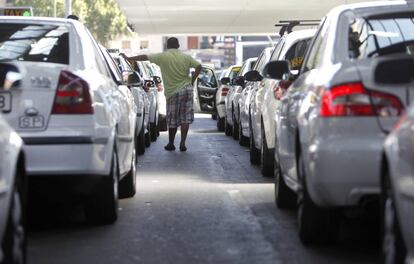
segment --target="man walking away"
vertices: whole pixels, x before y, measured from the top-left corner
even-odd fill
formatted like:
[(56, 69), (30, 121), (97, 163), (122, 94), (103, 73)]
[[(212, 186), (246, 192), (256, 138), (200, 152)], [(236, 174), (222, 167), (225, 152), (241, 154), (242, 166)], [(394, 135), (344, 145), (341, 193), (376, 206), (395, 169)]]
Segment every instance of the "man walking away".
[[(168, 151), (175, 151), (174, 141), (177, 129), (181, 125), (181, 134), (180, 151), (186, 151), (186, 140), (190, 124), (194, 121), (193, 96), (193, 84), (200, 72), (201, 68), (200, 63), (190, 56), (182, 53), (179, 49), (179, 43), (177, 38), (172, 37), (167, 40), (167, 51), (160, 53), (148, 55), (141, 55), (132, 57), (128, 57), (124, 54), (119, 54), (130, 61), (142, 61), (147, 60), (158, 65), (161, 69), (162, 75), (164, 82), (164, 92), (167, 99), (167, 122), (169, 130), (169, 142), (164, 148)], [(188, 77), (191, 68), (196, 68), (192, 77)]]

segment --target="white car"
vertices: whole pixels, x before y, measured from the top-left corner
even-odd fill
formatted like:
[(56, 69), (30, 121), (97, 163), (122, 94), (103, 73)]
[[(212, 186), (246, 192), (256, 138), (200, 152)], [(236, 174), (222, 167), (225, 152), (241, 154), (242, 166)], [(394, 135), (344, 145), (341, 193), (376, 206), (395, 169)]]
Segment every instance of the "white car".
[[(264, 95), (256, 97), (255, 104), (261, 105), (261, 109), (258, 113), (257, 119), (261, 120), (261, 123), (252, 122), (253, 125), (261, 125), (254, 130), (257, 131), (261, 132), (254, 135), (257, 137), (260, 133), (261, 137), (260, 151), (261, 163), (261, 172), (263, 176), (272, 176), (274, 171), (275, 128), (275, 116), (277, 107), (284, 91), (285, 92), (291, 83), (289, 80), (278, 80), (265, 78), (263, 81), (264, 85), (262, 90)], [(270, 61), (281, 60), (287, 60), (289, 61), (293, 71), (298, 72), (310, 42), (316, 31), (315, 29), (311, 29), (307, 30), (302, 30), (294, 31), (281, 37), (271, 57)], [(255, 141), (260, 141), (256, 137)]]
[(214, 70), (214, 68), (208, 65), (202, 65), (200, 73), (193, 85), (194, 97), (194, 113), (200, 113), (211, 114), (212, 116), (216, 115), (216, 101), (215, 99), (219, 84), (216, 76)]
[(250, 149), (250, 162), (255, 165), (261, 164), (260, 163), (261, 133), (260, 129), (261, 123), (261, 106), (259, 102), (261, 102), (264, 95), (263, 86), (264, 88), (264, 81), (261, 79), (251, 79), (247, 78), (249, 74), (253, 71), (261, 72), (264, 67), (269, 60), (274, 49), (274, 47), (265, 48), (257, 60), (252, 71), (246, 73), (244, 76), (248, 83), (244, 93), (247, 93), (243, 96), (244, 102), (244, 114), (241, 114), (246, 118), (241, 120), (243, 128), (243, 135), (245, 135), (244, 131), (245, 127), (248, 127), (247, 131), (250, 142), (249, 141)]
[[(0, 242), (0, 263), (26, 263), (26, 243), (27, 239), (26, 232), (25, 216), (26, 208), (26, 191), (25, 162), (24, 155), (22, 147), (23, 143), (21, 139), (18, 135), (7, 123), (0, 114)], [(4, 69), (4, 65), (0, 65), (0, 72)]]
[(150, 131), (149, 135), (150, 137), (150, 141), (147, 140), (147, 146), (149, 146), (151, 141), (156, 141), (159, 134), (157, 130), (158, 126), (158, 118), (159, 114), (158, 101), (157, 102), (158, 96), (158, 91), (155, 83), (154, 78), (152, 67), (152, 63), (149, 61), (137, 61), (136, 64), (138, 66), (137, 70), (138, 70), (144, 80), (144, 88), (147, 93), (150, 104), (149, 111), (150, 109), (149, 115)]
[(152, 62), (151, 66), (152, 65), (154, 80), (157, 90), (157, 94), (158, 116), (158, 123), (157, 132), (163, 131), (167, 131), (167, 122), (166, 118), (167, 112), (166, 98), (164, 92), (164, 82), (162, 76), (161, 68), (156, 64)]
[(15, 65), (23, 76), (20, 87), (0, 94), (0, 99), (6, 103), (1, 105), (4, 117), (25, 142), (26, 168), (31, 183), (40, 180), (54, 186), (47, 192), (61, 195), (58, 191), (61, 187), (81, 196), (85, 203), (86, 215), (89, 221), (99, 223), (113, 223), (117, 218), (118, 206), (118, 194), (123, 197), (132, 196), (135, 192), (135, 156), (133, 152), (135, 123), (129, 122), (135, 119), (136, 112), (129, 110), (128, 100), (113, 79), (97, 43), (83, 24), (75, 20), (65, 19), (26, 17), (1, 17), (0, 22), (0, 60), (6, 60)]
[(136, 81), (128, 85), (130, 87), (137, 109), (136, 132), (137, 136), (136, 141), (136, 150), (138, 155), (144, 154), (146, 145), (145, 140), (147, 134), (149, 138), (149, 111), (150, 103), (147, 94), (143, 88), (144, 82), (142, 78), (139, 73), (134, 71), (131, 65), (122, 57), (117, 54), (110, 53), (111, 55), (117, 63), (125, 81), (131, 79), (137, 79)]
[(215, 101), (216, 99), (217, 119), (217, 129), (220, 131), (224, 131), (225, 125), (225, 118), (226, 112), (225, 103), (225, 99), (231, 87), (232, 80), (237, 76), (241, 68), (241, 65), (232, 65), (227, 69), (223, 71), (220, 77), (219, 82), (220, 84), (216, 94)]
[(249, 116), (245, 116), (243, 109), (245, 106), (244, 101), (246, 93), (248, 93), (248, 89), (246, 89), (246, 83), (244, 75), (251, 70), (254, 66), (257, 60), (256, 56), (255, 58), (250, 58), (245, 61), (239, 73), (234, 82), (232, 93), (232, 99), (227, 102), (231, 103), (231, 118), (233, 123), (232, 130), (231, 134), (235, 140), (239, 140), (241, 146), (248, 146), (248, 137), (243, 135), (243, 129), (241, 123), (242, 115), (246, 120)]

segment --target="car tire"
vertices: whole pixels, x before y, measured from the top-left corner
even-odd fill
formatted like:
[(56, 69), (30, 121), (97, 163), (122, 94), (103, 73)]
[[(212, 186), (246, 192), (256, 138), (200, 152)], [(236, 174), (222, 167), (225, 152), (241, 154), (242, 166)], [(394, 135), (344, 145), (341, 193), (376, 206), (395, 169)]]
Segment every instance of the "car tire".
[(234, 140), (238, 140), (239, 138), (239, 125), (234, 115), (234, 112), (233, 115), (233, 123), (232, 136)]
[(16, 174), (13, 190), (6, 228), (2, 244), (3, 256), (3, 263), (23, 264), (26, 263), (27, 247), (26, 218), (26, 186), (24, 180), (24, 167), (19, 165)]
[(339, 230), (339, 214), (335, 211), (331, 209), (323, 209), (317, 206), (312, 200), (307, 190), (304, 169), (304, 165), (302, 155), (299, 155), (298, 166), (298, 175), (300, 183), (297, 198), (298, 210), (297, 214), (299, 230), (299, 237), (302, 243), (306, 245), (313, 244), (322, 243), (335, 242), (338, 236)]
[(157, 125), (154, 123), (150, 123), (150, 139), (153, 143), (154, 142), (157, 140)]
[(266, 137), (263, 126), (263, 122), (261, 128), (262, 144), (260, 156), (261, 158), (260, 164), (261, 172), (262, 176), (267, 177), (272, 177), (274, 172), (274, 156), (272, 152), (268, 149), (267, 144)]
[(232, 126), (228, 124), (230, 123), (227, 122), (227, 118), (226, 117), (225, 124), (225, 135), (228, 136), (232, 136)]
[(131, 168), (127, 175), (122, 178), (119, 183), (119, 191), (118, 191), (120, 200), (121, 199), (130, 198), (134, 196), (136, 193), (136, 155), (135, 150), (134, 148), (132, 155)]
[(243, 132), (241, 121), (240, 115), (239, 117), (239, 135), (238, 137), (239, 141), (239, 145), (242, 146), (249, 146), (249, 139), (243, 135), (242, 130)]
[(139, 134), (138, 135), (136, 141), (136, 149), (137, 155), (143, 155), (145, 152), (146, 143), (145, 140), (145, 132), (144, 123), (143, 123)]
[(221, 132), (223, 132), (225, 129), (225, 119), (223, 118), (219, 118), (218, 116), (217, 121), (217, 130)]
[(398, 217), (395, 206), (395, 201), (389, 174), (388, 170), (384, 170), (384, 177), (382, 183), (381, 193), (382, 219), (382, 233), (383, 237), (382, 241), (383, 249), (383, 263), (390, 263), (401, 264), (405, 263), (405, 260), (407, 252), (405, 244), (402, 236)]
[(217, 114), (212, 114), (211, 117), (213, 120), (217, 120), (218, 116), (217, 118)]
[(102, 180), (102, 183), (96, 191), (88, 200), (86, 205), (85, 212), (88, 222), (95, 224), (113, 224), (117, 220), (118, 204), (118, 186), (119, 174), (118, 157), (116, 149), (113, 152), (111, 164), (110, 174)]
[(294, 192), (286, 185), (281, 169), (280, 164), (276, 164), (276, 162), (275, 161), (274, 170), (274, 175), (275, 181), (274, 185), (275, 189), (275, 202), (276, 206), (280, 209), (294, 209), (296, 205), (297, 199), (297, 198)]
[(148, 148), (151, 146), (151, 133), (149, 128), (148, 131), (145, 135), (145, 147)]
[(255, 145), (253, 132), (252, 129), (251, 120), (250, 118), (249, 124), (250, 136), (249, 141), (250, 139), (250, 163), (254, 165), (260, 165), (260, 152), (256, 147)]

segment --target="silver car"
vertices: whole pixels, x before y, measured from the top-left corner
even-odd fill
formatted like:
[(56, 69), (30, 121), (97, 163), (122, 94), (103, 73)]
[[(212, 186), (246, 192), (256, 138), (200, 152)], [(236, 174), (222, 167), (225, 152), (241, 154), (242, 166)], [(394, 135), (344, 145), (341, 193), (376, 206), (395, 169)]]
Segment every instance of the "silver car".
[[(386, 139), (384, 145), (384, 149), (381, 160), (381, 172), (380, 176), (381, 190), (382, 221), (383, 225), (382, 233), (383, 237), (383, 263), (388, 264), (393, 264), (414, 263), (414, 231), (413, 227), (414, 221), (414, 169), (413, 165), (414, 157), (414, 108), (412, 105), (403, 116)], [(397, 56), (383, 59), (378, 62), (374, 72), (374, 78), (377, 86), (386, 86), (395, 88), (402, 87), (405, 89), (409, 87), (411, 93), (413, 86), (413, 77), (414, 59), (411, 54), (410, 56)]]
[(128, 88), (119, 86), (114, 82), (97, 43), (83, 24), (75, 20), (67, 19), (24, 17), (1, 17), (0, 22), (0, 60), (6, 60), (17, 68), (22, 75), (21, 86), (0, 93), (1, 108), (4, 117), (24, 141), (27, 165), (26, 170), (32, 184), (36, 182), (40, 187), (49, 186), (48, 195), (64, 196), (60, 189), (79, 195), (85, 202), (86, 214), (89, 221), (102, 223), (113, 223), (117, 218), (117, 209), (118, 196), (127, 197), (135, 194), (135, 170), (134, 139), (136, 114), (134, 104), (128, 94)]
[[(26, 244), (27, 240), (26, 231), (26, 191), (27, 179), (25, 173), (25, 158), (23, 148), (23, 142), (16, 132), (11, 128), (0, 113), (0, 242), (0, 263), (26, 263)], [(11, 89), (16, 89), (20, 84), (20, 75), (15, 67), (5, 64), (0, 64), (0, 92), (5, 92)]]
[[(345, 208), (362, 206), (370, 203), (380, 194), (379, 175), (382, 145), (388, 127), (396, 121), (413, 95), (409, 93), (405, 87), (376, 86), (372, 79), (371, 68), (374, 58), (396, 53), (410, 53), (414, 37), (411, 33), (414, 29), (413, 18), (414, 5), (404, 1), (390, 1), (388, 2), (372, 2), (341, 6), (332, 10), (322, 21), (306, 55), (297, 79), (288, 89), (279, 106), (279, 113), (276, 117), (275, 186), (276, 201), (279, 207), (288, 207), (296, 203), (295, 193), (297, 194), (299, 235), (303, 242), (327, 241), (335, 238), (339, 228), (340, 212)], [(291, 75), (287, 61), (269, 62), (269, 68), (276, 67), (278, 71), (271, 73), (276, 78)]]

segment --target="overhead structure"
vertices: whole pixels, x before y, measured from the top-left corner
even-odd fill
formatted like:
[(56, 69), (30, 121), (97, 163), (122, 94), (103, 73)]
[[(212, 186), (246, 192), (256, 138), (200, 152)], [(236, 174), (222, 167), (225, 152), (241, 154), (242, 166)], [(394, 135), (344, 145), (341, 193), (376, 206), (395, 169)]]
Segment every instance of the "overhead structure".
[(361, 2), (361, 0), (242, 0), (116, 0), (136, 32), (143, 34), (222, 34), (266, 34), (275, 32), (274, 26), (277, 21), (284, 20), (289, 20), (320, 19), (333, 7), (343, 4)]

